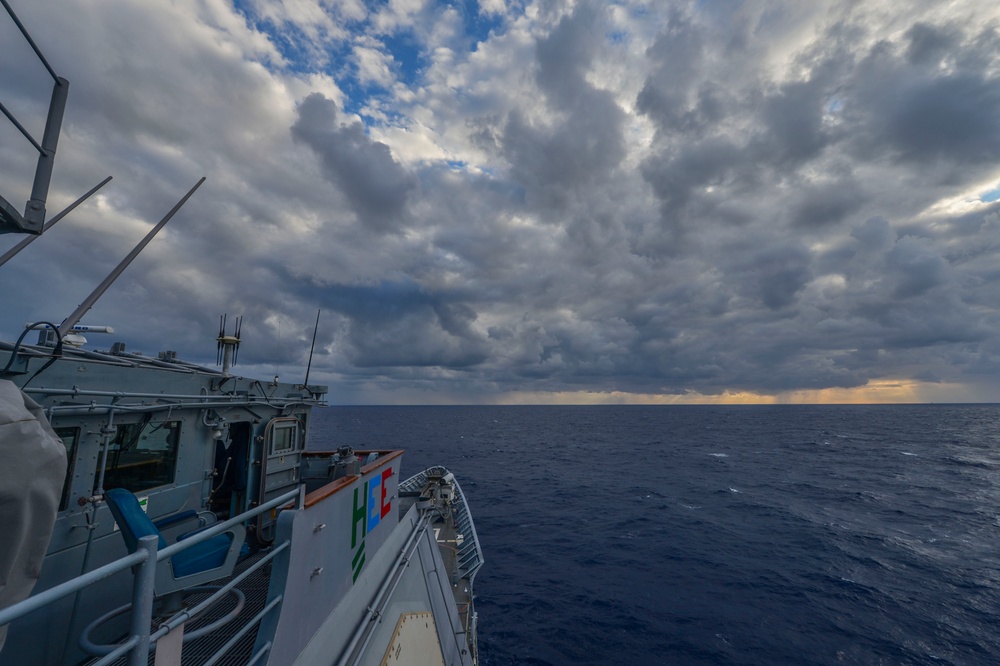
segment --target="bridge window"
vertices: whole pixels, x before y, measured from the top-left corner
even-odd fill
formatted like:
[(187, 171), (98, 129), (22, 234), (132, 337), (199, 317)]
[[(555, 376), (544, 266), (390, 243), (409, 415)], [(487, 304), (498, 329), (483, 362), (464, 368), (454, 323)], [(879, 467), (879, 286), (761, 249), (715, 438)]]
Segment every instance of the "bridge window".
[[(105, 468), (104, 489), (121, 487), (135, 493), (174, 482), (180, 427), (180, 421), (153, 423), (147, 419), (139, 423), (118, 425), (116, 435), (109, 447)], [(95, 477), (95, 491), (97, 482)]]

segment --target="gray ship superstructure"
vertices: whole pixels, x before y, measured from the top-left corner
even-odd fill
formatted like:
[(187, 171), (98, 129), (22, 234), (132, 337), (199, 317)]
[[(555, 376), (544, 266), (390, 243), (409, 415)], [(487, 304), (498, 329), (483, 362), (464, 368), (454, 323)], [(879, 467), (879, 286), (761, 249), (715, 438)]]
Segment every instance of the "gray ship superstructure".
[[(401, 481), (402, 450), (306, 449), (312, 409), (326, 404), (326, 386), (255, 380), (238, 376), (235, 364), (240, 342), (239, 322), (221, 322), (217, 343), (221, 370), (188, 363), (168, 349), (152, 357), (135, 353), (120, 341), (95, 351), (84, 338), (98, 330), (79, 323), (91, 306), (195, 190), (191, 191), (72, 315), (60, 323), (32, 322), (17, 342), (0, 342), (0, 412), (35, 435), (17, 437), (19, 461), (48, 450), (50, 479), (0, 474), (10, 486), (1, 489), (0, 527), (20, 525), (26, 550), (9, 555), (16, 565), (0, 586), (0, 625), (8, 627), (0, 666), (95, 664), (475, 664), (477, 660), (473, 580), (484, 559), (465, 497), (454, 476), (444, 467), (434, 467)], [(0, 231), (37, 234), (46, 227), (44, 205), (61, 115), (60, 106), (40, 143), (40, 177), (24, 215), (2, 198)], [(0, 258), (3, 264), (28, 245), (24, 241)], [(53, 105), (64, 104), (66, 87), (53, 96)], [(57, 88), (67, 85), (47, 65)], [(22, 518), (44, 512), (50, 503), (49, 517)], [(42, 546), (34, 562), (30, 545)]]

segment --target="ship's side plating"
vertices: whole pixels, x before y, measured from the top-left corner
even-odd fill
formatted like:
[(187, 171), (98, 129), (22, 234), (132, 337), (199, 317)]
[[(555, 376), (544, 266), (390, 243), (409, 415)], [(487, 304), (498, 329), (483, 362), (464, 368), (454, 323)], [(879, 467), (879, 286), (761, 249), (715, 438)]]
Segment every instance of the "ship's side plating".
[[(455, 552), (456, 515), (466, 516), (471, 531), (468, 542), (482, 556), (463, 498), (434, 496), (427, 483), (417, 486), (405, 481), (403, 494), (398, 479), (401, 451), (385, 452), (363, 468), (360, 476), (333, 482), (307, 495), (302, 509), (284, 512), (279, 518), (278, 539), (288, 537), (293, 545), (283, 557), (288, 579), (272, 578), (272, 595), (282, 594), (295, 605), (275, 620), (272, 664), (402, 664), (415, 663), (476, 664), (472, 579), (477, 568), (462, 571), (448, 554)], [(330, 614), (323, 611), (331, 598), (338, 601)], [(271, 630), (259, 632), (258, 648)], [(461, 608), (455, 598), (465, 599)]]

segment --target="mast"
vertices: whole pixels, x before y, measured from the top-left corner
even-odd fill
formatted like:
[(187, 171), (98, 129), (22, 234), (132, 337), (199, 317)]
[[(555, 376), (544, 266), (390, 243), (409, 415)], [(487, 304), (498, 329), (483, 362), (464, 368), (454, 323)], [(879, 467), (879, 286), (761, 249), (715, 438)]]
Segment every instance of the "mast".
[(308, 387), (308, 383), (311, 367), (317, 334), (319, 321), (321, 310), (318, 309), (312, 339), (305, 377), (303, 384), (304, 387)]
[(37, 141), (1, 102), (0, 110), (31, 144), (39, 154), (30, 198), (26, 204), (24, 215), (19, 214), (4, 198), (0, 196), (0, 233), (27, 233), (37, 235), (42, 234), (45, 217), (45, 206), (54, 164), (56, 151), (68, 95), (69, 81), (57, 75), (14, 12), (7, 0), (0, 0), (3, 6), (54, 81), (46, 122), (41, 143)]
[[(64, 217), (110, 181), (113, 177), (109, 176), (98, 184), (44, 224), (42, 233), (47, 231)], [(8, 261), (15, 256), (39, 237), (36, 235), (31, 235), (21, 241), (14, 246), (0, 257), (0, 267)]]

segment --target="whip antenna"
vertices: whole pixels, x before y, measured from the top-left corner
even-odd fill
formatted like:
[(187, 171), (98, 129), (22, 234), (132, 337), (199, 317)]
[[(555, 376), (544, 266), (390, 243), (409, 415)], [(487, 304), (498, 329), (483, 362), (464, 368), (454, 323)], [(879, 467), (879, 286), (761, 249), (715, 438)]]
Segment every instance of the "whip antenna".
[(202, 177), (195, 185), (139, 243), (133, 249), (102, 282), (59, 327), (59, 336), (65, 336), (91, 308), (94, 304), (138, 255), (161, 229), (188, 200), (206, 179)]
[[(98, 184), (44, 224), (42, 233), (49, 230), (50, 228), (110, 181), (113, 177), (109, 176)], [(12, 258), (38, 238), (36, 235), (29, 235), (0, 257), (0, 267)]]
[(318, 309), (310, 350), (305, 377), (303, 384), (303, 386), (308, 386), (308, 381), (311, 368), (311, 364), (313, 357), (318, 328), (318, 326), (321, 310)]

